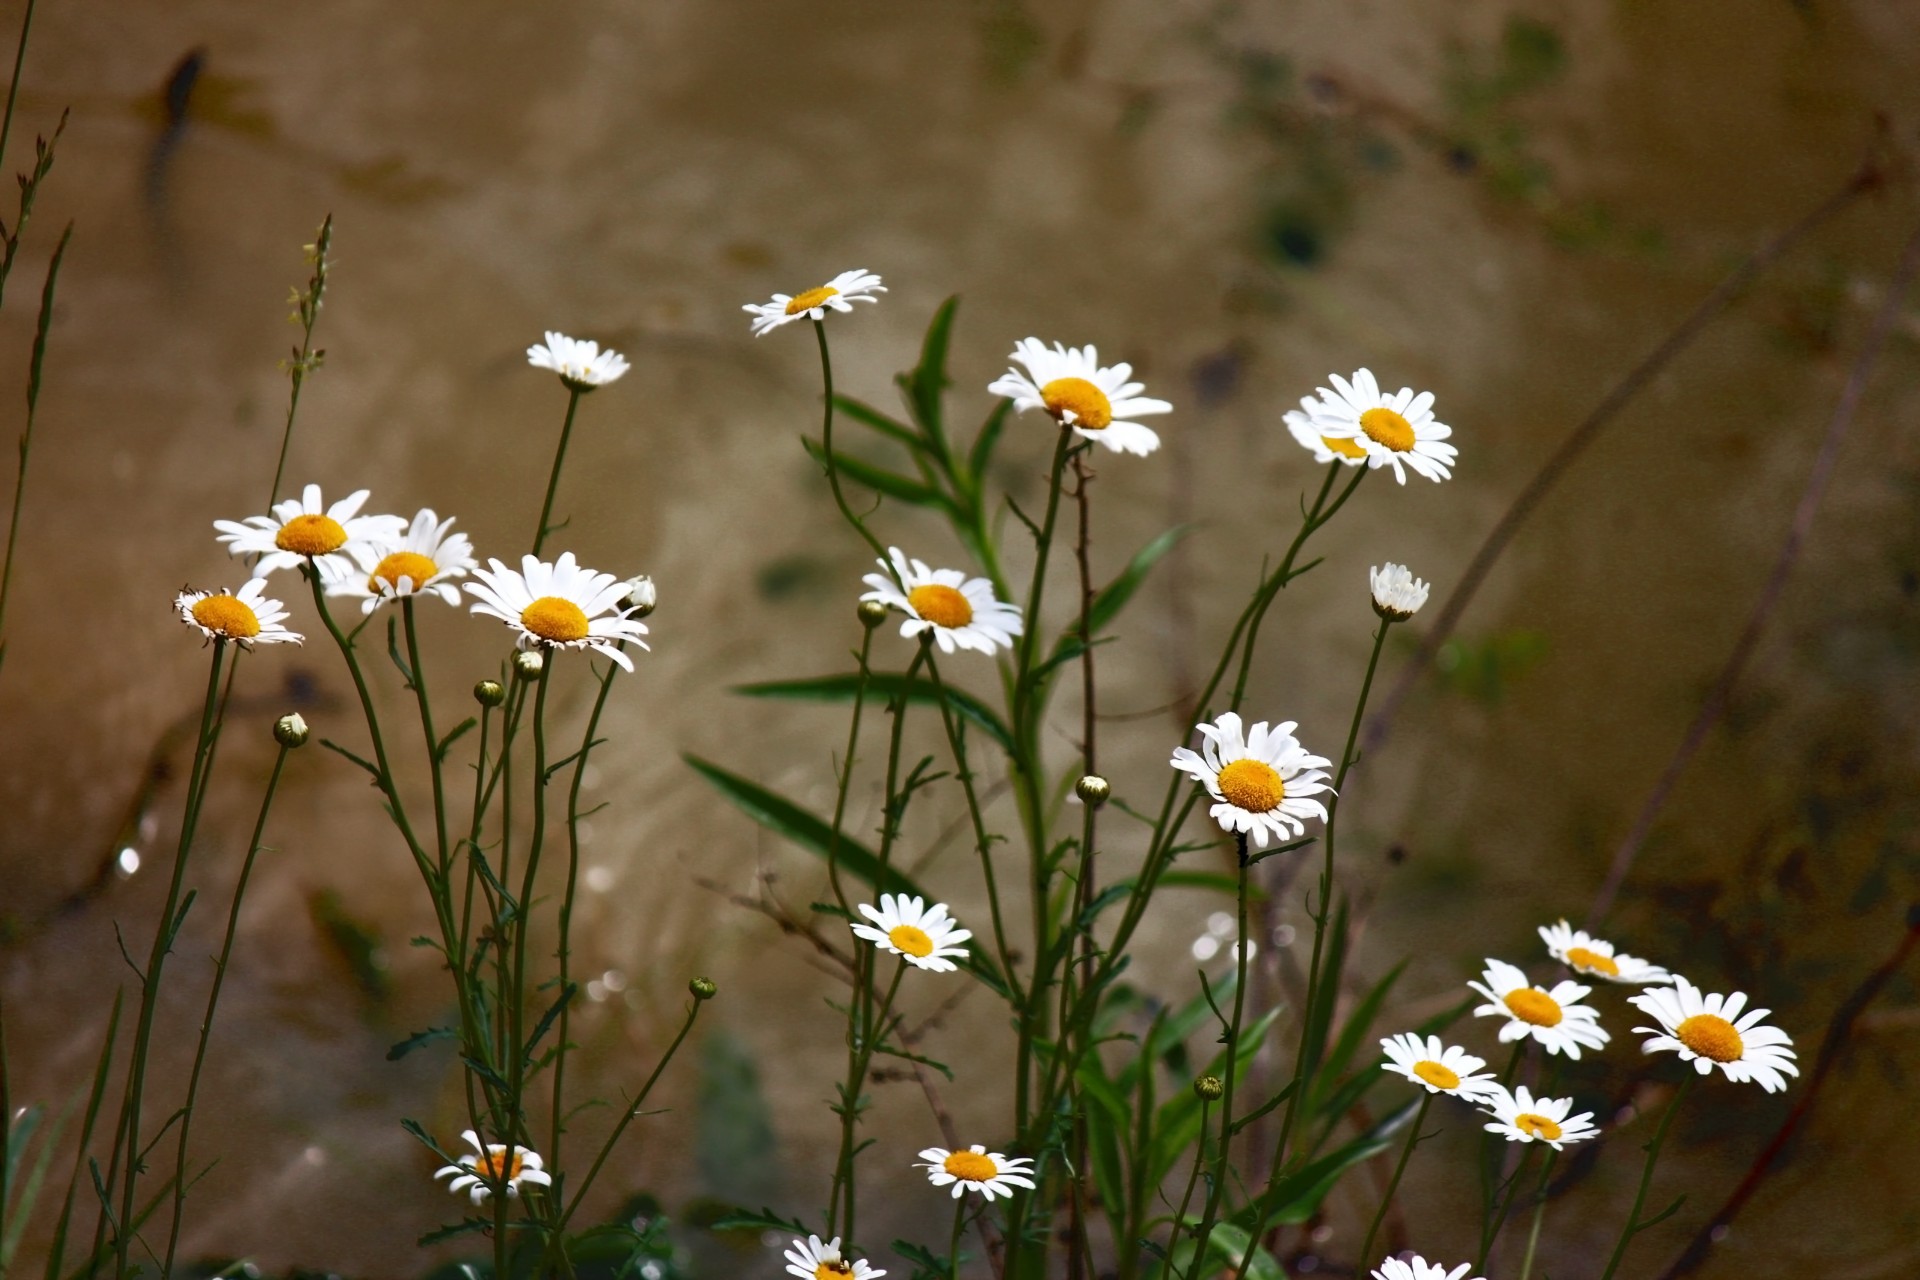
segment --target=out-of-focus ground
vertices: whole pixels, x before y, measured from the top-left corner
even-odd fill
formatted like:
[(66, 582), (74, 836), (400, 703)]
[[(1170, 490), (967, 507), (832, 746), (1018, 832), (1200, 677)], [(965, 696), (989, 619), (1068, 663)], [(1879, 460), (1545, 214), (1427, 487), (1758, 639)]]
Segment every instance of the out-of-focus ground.
[[(334, 214), (336, 264), (288, 477), (456, 515), (483, 555), (517, 556), (530, 533), (565, 395), (521, 356), (545, 327), (610, 341), (635, 367), (584, 405), (559, 506), (583, 562), (659, 582), (652, 648), (608, 711), (577, 948), (601, 998), (577, 1024), (592, 1087), (611, 1097), (650, 1069), (696, 971), (720, 982), (707, 1038), (615, 1161), (619, 1187), (809, 1209), (824, 1197), (840, 1036), (805, 953), (698, 881), (749, 894), (763, 868), (798, 906), (818, 895), (818, 866), (749, 825), (681, 765), (691, 750), (827, 809), (840, 713), (729, 697), (732, 683), (843, 669), (864, 557), (795, 440), (817, 424), (816, 354), (803, 328), (751, 340), (740, 305), (862, 265), (887, 277), (885, 301), (832, 322), (841, 388), (883, 404), (939, 300), (961, 292), (952, 405), (971, 421), (1018, 337), (1097, 343), (1175, 404), (1158, 455), (1098, 459), (1096, 559), (1106, 573), (1169, 522), (1201, 523), (1105, 648), (1105, 770), (1122, 796), (1158, 797), (1185, 700), (1264, 558), (1282, 550), (1314, 470), (1279, 419), (1333, 369), (1433, 389), (1462, 456), (1449, 485), (1370, 479), (1269, 623), (1250, 709), (1335, 754), (1366, 655), (1365, 567), (1400, 559), (1446, 594), (1487, 527), (1561, 436), (1739, 257), (1845, 180), (1882, 111), (1897, 141), (1915, 137), (1918, 4), (1899, 0), (1715, 3), (819, 3), (337, 4), (303, 10), (198, 0), (168, 7), (48, 2), (37, 14), (9, 166), (69, 103), (73, 114), (0, 319), (6, 403), (18, 406), (40, 273), (61, 223), (77, 224), (59, 295), (0, 688), (4, 975), (14, 1098), (62, 1104), (88, 1071), (119, 964), (113, 926), (144, 936), (160, 896), (206, 656), (167, 608), (177, 587), (239, 581), (209, 526), (263, 508), (285, 408), (286, 294), (322, 213)], [(1386, 747), (1354, 776), (1342, 858), (1370, 909), (1360, 979), (1414, 957), (1383, 1033), (1454, 999), (1488, 954), (1544, 967), (1533, 926), (1586, 911), (1604, 868), (1756, 596), (1916, 201), (1903, 174), (1776, 269), (1640, 398), (1527, 527)], [(1809, 1061), (1835, 1003), (1893, 944), (1916, 882), (1917, 311), (1895, 330), (1798, 573), (1732, 709), (1678, 790), (1608, 926), (1622, 946), (1774, 1009)], [(453, 1215), (402, 1115), (453, 1139), (462, 1116), (444, 1052), (385, 1061), (387, 1045), (446, 1016), (415, 874), (355, 769), (313, 747), (290, 763), (225, 998), (198, 1151), (219, 1161), (192, 1199), (186, 1252), (389, 1277), (424, 1268), (412, 1241)], [(1901, 976), (1867, 1018), (1816, 1116), (1708, 1274), (1900, 1276), (1918, 1267), (1912, 1083), (1920, 1000)], [(297, 704), (322, 735), (360, 740), (349, 685), (325, 644), (247, 657), (198, 858), (209, 892), (180, 943), (158, 1097), (177, 1091), (222, 910), (265, 774), (271, 717)], [(1733, 1183), (1791, 1101), (1719, 1082), (1696, 1092), (1660, 1181), (1694, 1194), (1634, 1255), (1652, 1269)], [(938, 1134), (910, 1085), (883, 1088), (869, 1156), (871, 1240), (938, 1237), (947, 1204), (900, 1170)], [(1550, 1217), (1543, 1270), (1585, 1275), (1636, 1175), (1644, 1125), (1629, 1125)], [(956, 1115), (1000, 1141), (1002, 1025), (980, 998), (963, 1005), (936, 1051), (957, 1066)], [(1467, 1256), (1449, 1208), (1471, 1196), (1460, 1117), (1410, 1172), (1409, 1226), (1428, 1256)], [(1193, 992), (1191, 944), (1220, 902), (1189, 890), (1157, 905), (1132, 976), (1171, 999)], [(448, 718), (503, 650), (498, 629), (428, 607), (429, 677)], [(1005, 446), (1001, 480), (1035, 496), (1051, 435), (1022, 420)], [(757, 1073), (773, 1128), (701, 1103), (699, 1083)], [(184, 128), (162, 149), (161, 85), (191, 49), (205, 58)], [(935, 561), (959, 556), (933, 524), (884, 510), (884, 535)], [(1637, 1061), (1633, 1011), (1607, 991), (1613, 1082)], [(951, 853), (925, 879), (978, 913), (970, 864)], [(1335, 1201), (1330, 1255), (1348, 1256), (1359, 1199)], [(144, 869), (84, 891), (126, 843)], [(1065, 766), (1079, 719), (1064, 700), (1052, 746)], [(574, 663), (560, 716), (577, 725), (587, 687)], [(1599, 1070), (1567, 1077), (1609, 1119)]]

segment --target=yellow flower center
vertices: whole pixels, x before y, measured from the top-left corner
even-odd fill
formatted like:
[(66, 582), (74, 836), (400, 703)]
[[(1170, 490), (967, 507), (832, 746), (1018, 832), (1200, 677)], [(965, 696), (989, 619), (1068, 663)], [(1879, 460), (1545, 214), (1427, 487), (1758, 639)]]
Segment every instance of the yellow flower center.
[(526, 629), (542, 639), (554, 643), (569, 643), (585, 638), (589, 632), (588, 620), (580, 607), (572, 601), (558, 597), (547, 596), (536, 599), (522, 611), (521, 622)]
[(824, 285), (807, 291), (793, 297), (786, 305), (785, 312), (789, 317), (820, 307), (830, 298), (837, 295), (839, 291), (832, 286)]
[(1437, 1061), (1423, 1060), (1414, 1064), (1412, 1069), (1415, 1075), (1432, 1086), (1449, 1091), (1457, 1089), (1460, 1083), (1460, 1078), (1456, 1072)]
[(1365, 449), (1349, 438), (1321, 436), (1321, 440), (1324, 446), (1334, 453), (1347, 458), (1361, 459), (1367, 457)]
[(1549, 995), (1534, 988), (1521, 988), (1507, 994), (1504, 998), (1504, 1003), (1516, 1018), (1532, 1025), (1551, 1028), (1563, 1020), (1562, 1007)]
[(1734, 1026), (1724, 1018), (1709, 1014), (1698, 1014), (1685, 1019), (1676, 1030), (1675, 1036), (1694, 1053), (1716, 1062), (1725, 1063), (1739, 1060), (1743, 1053), (1743, 1041)]
[(943, 1163), (945, 1171), (959, 1179), (981, 1182), (990, 1180), (997, 1176), (999, 1171), (995, 1163), (984, 1154), (968, 1151), (959, 1151), (949, 1155)]
[(1231, 762), (1221, 769), (1217, 781), (1222, 795), (1230, 803), (1248, 812), (1255, 813), (1271, 812), (1280, 806), (1286, 794), (1283, 780), (1276, 770), (1262, 761), (1248, 758)]
[(284, 523), (275, 536), (275, 546), (281, 550), (308, 557), (314, 557), (336, 551), (348, 541), (347, 533), (339, 522), (324, 514), (301, 514)]
[(1514, 1120), (1514, 1126), (1523, 1133), (1549, 1141), (1558, 1140), (1562, 1135), (1563, 1131), (1560, 1125), (1545, 1116), (1532, 1113), (1519, 1113)]
[(417, 591), (437, 572), (437, 566), (432, 559), (411, 551), (399, 551), (388, 555), (381, 560), (369, 578), (367, 586), (370, 591), (379, 591), (382, 584), (397, 589), (402, 578), (409, 579)]
[(893, 946), (903, 953), (919, 958), (924, 958), (932, 954), (934, 947), (932, 940), (926, 932), (913, 925), (902, 924), (895, 927), (889, 931), (888, 937)]
[(1046, 411), (1057, 419), (1063, 419), (1071, 412), (1074, 425), (1084, 429), (1097, 430), (1106, 428), (1113, 420), (1112, 405), (1106, 394), (1092, 382), (1078, 377), (1066, 377), (1051, 381), (1041, 388), (1041, 395)]
[(853, 1274), (853, 1266), (845, 1261), (821, 1261), (814, 1270), (815, 1280), (845, 1280)]
[(1416, 438), (1414, 430), (1406, 418), (1394, 410), (1383, 407), (1377, 407), (1363, 412), (1360, 417), (1361, 428), (1370, 439), (1383, 446), (1397, 452), (1408, 452), (1414, 449)]
[(1620, 972), (1619, 967), (1613, 958), (1585, 948), (1573, 947), (1566, 952), (1567, 963), (1577, 969), (1604, 974), (1613, 977), (1618, 977)]
[(926, 584), (909, 591), (908, 601), (918, 615), (925, 620), (949, 629), (963, 627), (970, 623), (973, 617), (972, 605), (958, 589), (938, 584)]
[(211, 595), (197, 602), (190, 609), (196, 622), (206, 629), (229, 639), (249, 639), (260, 634), (261, 625), (256, 614), (247, 604), (230, 595)]
[(522, 1150), (515, 1149), (509, 1170), (504, 1151), (497, 1152), (492, 1150), (477, 1158), (475, 1171), (489, 1181), (511, 1181), (522, 1176), (524, 1163)]

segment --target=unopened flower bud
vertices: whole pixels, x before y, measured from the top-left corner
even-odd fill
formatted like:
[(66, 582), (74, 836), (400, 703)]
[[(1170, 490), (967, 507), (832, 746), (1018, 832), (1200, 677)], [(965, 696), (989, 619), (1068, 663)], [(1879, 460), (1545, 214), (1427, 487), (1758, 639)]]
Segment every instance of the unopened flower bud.
[(515, 675), (522, 680), (531, 681), (539, 679), (544, 669), (545, 659), (541, 653), (535, 650), (522, 650), (514, 654), (512, 664)]
[(1206, 1102), (1218, 1101), (1224, 1096), (1225, 1088), (1220, 1078), (1212, 1075), (1198, 1077), (1193, 1083), (1193, 1089), (1197, 1097)]
[(1110, 784), (1104, 778), (1097, 775), (1089, 774), (1079, 778), (1075, 785), (1075, 792), (1082, 802), (1088, 805), (1099, 806), (1107, 800), (1111, 792)]
[(649, 615), (654, 611), (657, 601), (657, 591), (650, 576), (640, 575), (627, 580), (624, 603), (631, 616), (643, 618)]
[(478, 703), (487, 708), (497, 708), (504, 703), (506, 695), (505, 690), (499, 682), (491, 679), (484, 679), (477, 682), (473, 688), (473, 695)]
[(689, 981), (688, 988), (690, 992), (697, 1000), (704, 1001), (712, 999), (717, 993), (717, 986), (711, 979), (704, 977), (695, 977)]
[(888, 607), (879, 600), (862, 599), (857, 606), (857, 615), (862, 625), (869, 630), (879, 627), (886, 621), (888, 614)]
[(1374, 612), (1389, 622), (1403, 622), (1411, 618), (1426, 602), (1430, 589), (1428, 584), (1414, 577), (1406, 567), (1389, 562), (1381, 567), (1369, 570)]
[(273, 736), (280, 745), (289, 748), (298, 748), (308, 741), (310, 734), (309, 728), (303, 717), (297, 713), (290, 713), (277, 719), (273, 727)]

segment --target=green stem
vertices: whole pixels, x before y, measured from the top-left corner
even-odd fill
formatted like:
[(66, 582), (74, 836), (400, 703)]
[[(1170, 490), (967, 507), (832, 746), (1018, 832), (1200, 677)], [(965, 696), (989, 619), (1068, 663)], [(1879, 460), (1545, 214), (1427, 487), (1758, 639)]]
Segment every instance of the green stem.
[[(1250, 948), (1247, 944), (1249, 861), (1247, 834), (1239, 831), (1236, 836), (1238, 870), (1235, 995), (1231, 1022), (1224, 1030), (1225, 1055), (1222, 1104), (1214, 1170), (1196, 1237), (1194, 1263), (1189, 1273), (1189, 1280), (1197, 1280), (1203, 1272), (1207, 1248), (1228, 1183), (1227, 1171), (1232, 1133), (1233, 1105), (1240, 1045), (1239, 1041), (1244, 1009)], [(1244, 1261), (1239, 1274), (1246, 1274)]]
[(1506, 1196), (1499, 1201), (1498, 1207), (1491, 1220), (1483, 1229), (1479, 1252), (1473, 1265), (1473, 1271), (1478, 1272), (1483, 1269), (1504, 1226), (1519, 1191), (1519, 1184), (1527, 1163), (1534, 1154), (1534, 1143), (1530, 1142), (1525, 1144), (1520, 1163), (1505, 1185)]
[(331, 214), (327, 214), (317, 234), (311, 259), (314, 270), (305, 293), (298, 300), (298, 313), (303, 325), (303, 340), (299, 353), (288, 367), (291, 385), (290, 399), (268, 504), (269, 510), (278, 499), (304, 379), (308, 373), (319, 367), (312, 348), (312, 337), (324, 296), (329, 265), (328, 258), (331, 236)]
[(1171, 1260), (1180, 1235), (1184, 1231), (1188, 1213), (1199, 1178), (1200, 1171), (1207, 1163), (1206, 1145), (1208, 1113), (1212, 1103), (1210, 1099), (1202, 1096), (1200, 1117), (1198, 1146), (1188, 1179), (1170, 1230), (1166, 1251), (1168, 1272), (1171, 1273)]
[[(848, 1076), (842, 1092), (841, 1121), (841, 1144), (837, 1155), (829, 1208), (827, 1229), (830, 1236), (842, 1234), (851, 1242), (855, 1234), (856, 1179), (854, 1146), (860, 1108), (860, 1096), (877, 1045), (883, 1041), (887, 1033), (887, 1022), (908, 963), (902, 957), (877, 1014), (866, 1021), (863, 1031), (851, 1038)], [(836, 1232), (835, 1221), (842, 1223)]]
[(1366, 1235), (1357, 1260), (1356, 1274), (1365, 1274), (1373, 1255), (1372, 1248), (1380, 1227), (1392, 1202), (1414, 1149), (1420, 1139), (1420, 1130), (1424, 1122), (1433, 1094), (1425, 1091), (1409, 1132), (1408, 1138)]
[(546, 770), (545, 707), (552, 679), (555, 651), (549, 650), (538, 679), (533, 717), (532, 823), (515, 927), (512, 986), (506, 994), (510, 1002), (507, 1010), (511, 1027), (509, 1071), (511, 1127), (504, 1140), (522, 1139), (531, 1142), (530, 1126), (526, 1119), (523, 1095), (529, 1048), (524, 1039), (525, 997), (527, 993), (526, 958), (530, 913), (545, 836), (546, 822)]
[(852, 906), (843, 889), (839, 869), (839, 855), (845, 813), (857, 748), (859, 731), (870, 672), (869, 661), (873, 628), (862, 625), (862, 641), (858, 661), (858, 675), (846, 747), (838, 774), (835, 806), (827, 857), (830, 883), (841, 911), (852, 917)]
[(822, 437), (822, 453), (832, 495), (843, 517), (870, 547), (889, 573), (896, 573), (886, 549), (867, 527), (864, 519), (853, 511), (842, 491), (833, 447), (832, 434), (835, 414), (832, 366), (823, 320), (813, 320), (820, 358), (824, 390)]
[(450, 868), (450, 854), (442, 759), (436, 734), (417, 640), (414, 597), (407, 596), (401, 602), (412, 689), (415, 693), (427, 751), (435, 816), (438, 862), (442, 886), (446, 884)]
[(173, 1194), (172, 1218), (165, 1261), (160, 1275), (172, 1276), (182, 1218), (187, 1176), (189, 1138), (199, 1084), (217, 1008), (237, 932), (240, 908), (257, 857), (261, 851), (264, 829), (290, 747), (282, 743), (268, 781), (230, 907), (228, 922), (209, 995), (181, 1114)]
[(1696, 1072), (1689, 1070), (1678, 1087), (1663, 1116), (1654, 1138), (1647, 1148), (1648, 1155), (1631, 1211), (1601, 1280), (1612, 1280), (1635, 1234), (1641, 1229), (1640, 1217), (1656, 1163), (1676, 1113), (1695, 1077)]
[(28, 0), (24, 12), (17, 44), (16, 59), (12, 74), (4, 116), (0, 121), (0, 167), (4, 167), (4, 156), (19, 95), (19, 87), (31, 24), (35, 9), (35, 0)]
[(1520, 1274), (1519, 1280), (1528, 1280), (1536, 1253), (1547, 1200), (1547, 1191), (1551, 1171), (1558, 1153), (1553, 1151), (1545, 1161), (1535, 1195), (1536, 1202)]
[(563, 425), (553, 461), (531, 553), (537, 557), (541, 554), (545, 538), (552, 530), (550, 523), (552, 509), (579, 401), (583, 393), (580, 387), (568, 384), (569, 400)]
[(949, 1254), (951, 1280), (959, 1280), (960, 1260), (959, 1244), (963, 1230), (966, 1202), (964, 1196), (956, 1198), (954, 1219), (950, 1235)]
[(1012, 954), (1007, 941), (991, 850), (992, 838), (988, 832), (974, 786), (974, 775), (968, 763), (963, 730), (953, 709), (933, 653), (927, 651), (927, 666), (941, 711), (945, 730), (967, 806), (988, 894), (996, 948), (1004, 978), (1017, 1006), (1024, 1001), (1013, 967)]

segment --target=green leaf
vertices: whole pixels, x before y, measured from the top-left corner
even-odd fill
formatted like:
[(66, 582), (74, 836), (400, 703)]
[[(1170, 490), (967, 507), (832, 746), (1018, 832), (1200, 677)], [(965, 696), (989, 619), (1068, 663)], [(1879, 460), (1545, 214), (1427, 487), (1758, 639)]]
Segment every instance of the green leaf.
[(924, 338), (918, 365), (902, 379), (913, 415), (940, 453), (945, 454), (945, 438), (942, 407), (942, 395), (949, 382), (945, 372), (952, 327), (959, 300), (956, 294), (948, 298), (935, 313)]
[[(1198, 526), (1185, 524), (1166, 530), (1142, 547), (1118, 576), (1096, 593), (1088, 611), (1089, 631), (1096, 636), (1112, 623), (1144, 582), (1154, 566)], [(1071, 641), (1077, 643), (1079, 628), (1076, 621), (1055, 644), (1053, 656), (1057, 657)]]
[[(887, 470), (877, 465), (860, 460), (836, 449), (833, 455), (833, 463), (839, 474), (882, 494), (916, 506), (932, 507), (955, 513), (955, 505), (947, 495), (922, 482)], [(819, 442), (803, 436), (802, 443), (808, 454), (825, 465), (827, 455)]]
[[(852, 702), (859, 688), (860, 676), (853, 673), (806, 679), (766, 682), (735, 686), (732, 691), (749, 697), (837, 702)], [(947, 684), (945, 692), (948, 703), (955, 713), (985, 732), (1010, 754), (1014, 751), (1012, 735), (998, 715), (978, 698)], [(911, 702), (938, 705), (939, 688), (930, 681), (916, 677), (910, 680), (901, 673), (872, 672), (867, 677), (868, 694), (889, 698), (903, 696)]]
[(796, 1233), (803, 1236), (810, 1234), (812, 1227), (797, 1218), (789, 1219), (781, 1217), (765, 1206), (758, 1211), (739, 1209), (719, 1217), (709, 1225), (712, 1231), (751, 1230), (755, 1231), (772, 1230)]
[(1265, 1225), (1294, 1225), (1308, 1220), (1347, 1170), (1392, 1146), (1395, 1132), (1411, 1120), (1418, 1108), (1418, 1102), (1410, 1099), (1362, 1134), (1331, 1153), (1311, 1161), (1284, 1175), (1271, 1190), (1233, 1216), (1233, 1222), (1245, 1229), (1251, 1226), (1262, 1204), (1272, 1207), (1259, 1219)]
[(985, 474), (1013, 406), (1013, 400), (1004, 398), (998, 401), (985, 420), (970, 452), (968, 463), (970, 487), (976, 494), (983, 488)]
[(387, 1061), (398, 1061), (414, 1050), (434, 1042), (457, 1038), (457, 1032), (451, 1027), (430, 1027), (408, 1037), (390, 1047), (386, 1055)]
[[(1215, 1263), (1231, 1272), (1246, 1254), (1249, 1241), (1247, 1230), (1230, 1222), (1217, 1222), (1208, 1237), (1207, 1248), (1210, 1258), (1200, 1267), (1199, 1276), (1212, 1273)], [(1255, 1248), (1246, 1273), (1250, 1280), (1287, 1280), (1285, 1271), (1276, 1258), (1263, 1247)]]
[(1320, 1066), (1316, 1079), (1320, 1084), (1316, 1101), (1324, 1102), (1333, 1079), (1346, 1071), (1361, 1042), (1377, 1016), (1386, 996), (1406, 967), (1407, 961), (1403, 960), (1390, 970), (1351, 1010), (1334, 1045)]
[(921, 450), (925, 448), (924, 443), (910, 427), (860, 400), (837, 393), (833, 403), (840, 414), (912, 449)]
[[(1201, 1104), (1192, 1089), (1181, 1089), (1162, 1105), (1154, 1122), (1154, 1137), (1147, 1156), (1149, 1184), (1167, 1176), (1199, 1136)], [(1266, 1035), (1284, 1008), (1276, 1006), (1248, 1025), (1243, 1023), (1236, 1051), (1236, 1077), (1244, 1078)], [(1223, 1047), (1199, 1074), (1224, 1075), (1227, 1050)], [(1221, 1000), (1231, 987), (1224, 983), (1213, 994)]]

